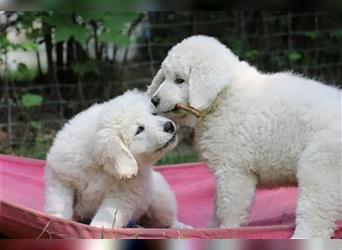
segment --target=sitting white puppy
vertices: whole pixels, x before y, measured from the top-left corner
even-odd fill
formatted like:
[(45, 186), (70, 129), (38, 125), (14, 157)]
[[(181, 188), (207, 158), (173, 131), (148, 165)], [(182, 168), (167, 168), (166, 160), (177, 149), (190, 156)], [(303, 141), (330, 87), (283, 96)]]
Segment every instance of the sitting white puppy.
[(48, 155), (45, 175), (46, 187), (45, 200), (45, 211), (50, 214), (68, 219), (91, 220), (90, 225), (107, 228), (121, 228), (126, 226), (130, 220), (137, 222), (141, 219), (153, 227), (189, 228), (177, 220), (177, 210), (175, 197), (169, 186), (160, 174), (152, 170), (151, 165), (157, 161), (164, 153), (175, 147), (177, 141), (175, 125), (166, 118), (158, 116), (154, 113), (153, 106), (146, 95), (137, 91), (128, 91), (123, 95), (102, 104), (96, 104), (77, 115), (67, 123), (57, 135)]
[[(299, 191), (294, 238), (329, 237), (333, 235), (336, 220), (341, 219), (341, 170), (341, 90), (288, 72), (271, 74), (261, 73), (247, 63), (239, 60), (230, 50), (213, 37), (195, 36), (184, 40), (172, 48), (163, 62), (148, 91), (159, 112), (168, 113), (177, 121), (195, 128), (196, 141), (200, 151), (215, 175), (217, 188), (212, 225), (222, 227), (238, 227), (246, 223), (256, 186), (299, 185)], [(199, 119), (176, 108), (177, 103), (188, 104), (202, 113)]]

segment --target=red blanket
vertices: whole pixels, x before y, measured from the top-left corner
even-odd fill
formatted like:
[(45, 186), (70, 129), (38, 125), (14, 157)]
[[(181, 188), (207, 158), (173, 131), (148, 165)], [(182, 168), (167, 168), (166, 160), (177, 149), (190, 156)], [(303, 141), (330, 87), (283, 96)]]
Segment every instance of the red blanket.
[[(156, 168), (167, 180), (176, 194), (179, 210), (179, 219), (183, 222), (191, 225), (196, 229), (190, 230), (156, 229), (138, 229), (103, 230), (68, 220), (60, 219), (43, 213), (44, 195), (44, 161), (23, 158), (10, 156), (0, 155), (0, 192), (1, 196), (0, 233), (13, 238), (145, 238), (199, 238), (206, 239), (235, 238), (258, 238), (279, 239), (290, 238), (293, 232), (294, 226), (296, 197), (297, 193), (296, 188), (281, 188), (273, 190), (258, 190), (254, 201), (249, 219), (249, 225), (245, 227), (232, 229), (209, 229), (205, 228), (211, 218), (214, 189), (214, 180), (208, 168), (203, 163), (185, 164)], [(342, 221), (339, 221), (334, 238), (342, 238)]]

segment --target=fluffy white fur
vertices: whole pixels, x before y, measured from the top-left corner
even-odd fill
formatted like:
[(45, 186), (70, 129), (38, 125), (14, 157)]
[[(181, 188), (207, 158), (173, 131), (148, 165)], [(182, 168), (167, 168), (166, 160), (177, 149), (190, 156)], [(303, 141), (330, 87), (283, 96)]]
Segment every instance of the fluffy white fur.
[[(216, 39), (204, 36), (193, 36), (174, 46), (169, 52), (148, 90), (148, 95), (160, 97), (159, 112), (164, 112), (182, 124), (194, 127), (197, 145), (203, 158), (207, 161), (216, 178), (217, 189), (212, 222), (212, 226), (227, 227), (239, 227), (247, 222), (248, 214), (257, 185), (275, 187), (283, 185), (298, 185), (299, 193), (296, 214), (296, 227), (293, 238), (332, 237), (336, 220), (341, 219), (341, 119), (341, 90), (288, 72), (269, 74), (262, 73), (248, 63), (241, 61), (232, 52)], [(174, 110), (176, 103), (187, 103), (201, 111), (202, 117), (198, 119), (181, 111)], [(176, 78), (185, 79), (184, 83), (176, 84)]]
[[(103, 104), (97, 104), (82, 112), (69, 121), (57, 135), (48, 155), (45, 177), (46, 183), (46, 195), (45, 211), (50, 214), (68, 219), (91, 220), (91, 225), (99, 227), (112, 228), (120, 228), (126, 226), (130, 219), (139, 223), (141, 219), (151, 227), (162, 227), (185, 228), (189, 227), (177, 221), (177, 210), (175, 197), (169, 186), (160, 174), (152, 170), (151, 165), (161, 157), (163, 153), (173, 148), (177, 140), (175, 133), (165, 132), (163, 128), (168, 119), (154, 114), (154, 110), (149, 99), (145, 94), (135, 91), (129, 91), (123, 95)], [(143, 126), (144, 130), (136, 135), (139, 126)]]

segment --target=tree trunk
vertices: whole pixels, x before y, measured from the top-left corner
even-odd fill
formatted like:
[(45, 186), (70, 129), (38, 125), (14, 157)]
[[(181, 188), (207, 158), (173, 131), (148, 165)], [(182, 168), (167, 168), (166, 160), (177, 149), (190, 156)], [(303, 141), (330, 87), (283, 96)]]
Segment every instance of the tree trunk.
[(51, 28), (48, 28), (47, 32), (45, 33), (44, 38), (46, 48), (48, 67), (48, 77), (51, 88), (51, 93), (52, 97), (54, 100), (58, 100), (60, 103), (59, 112), (62, 119), (63, 117), (63, 109), (62, 98), (58, 84), (58, 81), (56, 73), (55, 64), (53, 58), (53, 46), (52, 39)]

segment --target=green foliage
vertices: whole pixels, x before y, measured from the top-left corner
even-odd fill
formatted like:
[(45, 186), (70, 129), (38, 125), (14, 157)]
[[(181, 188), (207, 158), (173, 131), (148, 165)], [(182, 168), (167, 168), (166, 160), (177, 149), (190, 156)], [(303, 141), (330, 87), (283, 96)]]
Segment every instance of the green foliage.
[(331, 32), (330, 34), (332, 37), (341, 38), (342, 38), (342, 29), (338, 30), (336, 30)]
[(127, 31), (128, 24), (134, 20), (136, 16), (136, 13), (132, 12), (128, 12), (124, 13), (116, 13), (116, 15), (112, 15), (107, 13), (103, 16), (102, 23), (104, 27), (104, 32), (99, 36), (100, 40), (100, 41), (107, 42), (112, 42), (116, 44), (121, 47), (126, 47), (129, 43), (130, 40)]
[(231, 50), (239, 56), (243, 55), (243, 51), (246, 51), (248, 46), (247, 41), (239, 38), (239, 37), (233, 34), (232, 34), (228, 37), (227, 41), (228, 47), (232, 49)]
[(29, 42), (25, 42), (18, 45), (20, 46), (17, 48), (20, 48), (26, 51), (37, 51), (38, 49), (38, 45), (35, 43), (31, 41), (27, 41)]
[[(119, 47), (125, 47), (129, 45), (130, 39), (128, 32), (129, 25), (137, 16), (137, 12), (99, 12), (65, 11), (61, 12), (52, 11), (48, 12), (7, 12), (8, 17), (17, 18), (11, 23), (10, 28), (14, 28), (18, 30), (24, 31), (28, 40), (22, 43), (9, 43), (6, 32), (0, 32), (0, 53), (5, 53), (11, 50), (38, 51), (38, 42), (45, 42), (46, 35), (52, 33), (52, 43), (64, 42), (72, 38), (77, 42), (86, 50), (87, 43), (92, 39), (97, 41), (94, 49), (97, 55), (102, 54), (98, 51), (101, 44), (109, 43), (113, 43)], [(79, 72), (82, 77), (87, 72), (93, 72), (99, 75), (99, 63), (95, 63), (91, 58), (88, 62), (74, 66), (78, 74)], [(11, 72), (10, 79), (15, 80), (32, 80), (38, 71), (27, 70), (22, 64), (16, 73)]]
[(136, 17), (138, 13), (132, 12), (122, 12), (124, 13), (116, 12), (52, 12), (51, 16), (45, 19), (47, 24), (54, 28), (55, 42), (65, 41), (72, 37), (81, 44), (84, 45), (88, 39), (97, 36), (101, 42), (112, 42), (120, 46), (127, 46), (129, 43), (129, 36), (125, 29)]
[(87, 27), (76, 22), (74, 13), (70, 12), (52, 12), (50, 17), (45, 19), (47, 25), (54, 28), (54, 38), (55, 42), (59, 42), (66, 41), (72, 37), (81, 44), (84, 45), (89, 35), (88, 32)]
[(16, 71), (10, 71), (7, 78), (13, 81), (19, 81), (32, 80), (37, 74), (37, 69), (32, 69), (28, 68), (25, 64), (21, 63), (19, 63)]
[(86, 41), (87, 37), (87, 31), (82, 27), (75, 25), (71, 25), (67, 26), (60, 26), (56, 28), (55, 29), (55, 42), (59, 42), (66, 41), (70, 38), (72, 37), (81, 44), (84, 45)]
[(98, 75), (100, 75), (100, 66), (101, 62), (97, 60), (91, 59), (90, 59), (83, 63), (76, 63), (74, 67), (75, 72), (76, 72), (81, 76), (83, 77), (86, 73), (90, 73), (90, 72), (94, 73)]
[(315, 31), (307, 31), (309, 32), (305, 32), (305, 36), (306, 36), (314, 40), (315, 39), (319, 36), (319, 33)]
[(26, 94), (22, 96), (21, 101), (21, 105), (28, 108), (41, 105), (43, 101), (43, 97), (39, 95), (31, 94)]
[(281, 54), (274, 54), (276, 55), (271, 55), (270, 58), (270, 64), (275, 66), (277, 68), (284, 68), (286, 65), (287, 60), (286, 60), (285, 56), (284, 56)]
[(42, 128), (41, 123), (37, 121), (32, 121), (29, 123), (32, 128), (36, 130), (41, 130)]
[(8, 40), (5, 35), (7, 34), (4, 33), (2, 34), (0, 34), (0, 51), (1, 53), (5, 53), (5, 51), (9, 48), (10, 44)]
[(10, 43), (7, 38), (3, 35), (0, 35), (0, 50), (3, 54), (4, 53), (9, 50), (21, 50), (19, 49), (26, 51), (37, 51), (38, 49), (38, 45), (35, 43), (31, 41), (20, 43)]
[(301, 54), (299, 54), (299, 53), (295, 51), (292, 51), (288, 53), (288, 59), (291, 61), (297, 61), (302, 58)]
[(257, 50), (253, 49), (251, 50), (250, 50), (245, 53), (245, 58), (250, 60), (253, 61), (257, 60), (258, 56), (259, 56), (259, 52)]

